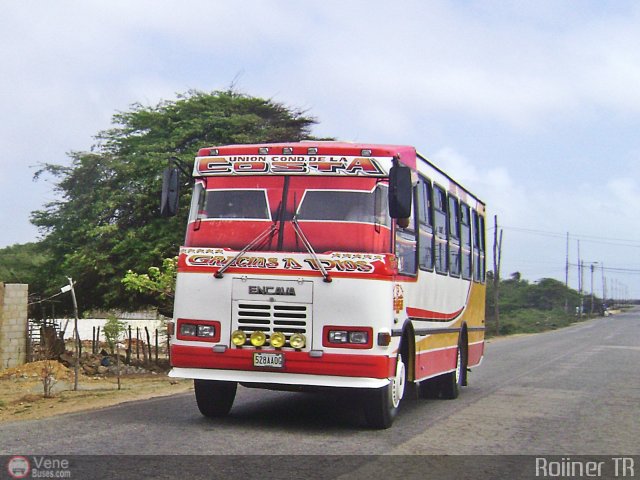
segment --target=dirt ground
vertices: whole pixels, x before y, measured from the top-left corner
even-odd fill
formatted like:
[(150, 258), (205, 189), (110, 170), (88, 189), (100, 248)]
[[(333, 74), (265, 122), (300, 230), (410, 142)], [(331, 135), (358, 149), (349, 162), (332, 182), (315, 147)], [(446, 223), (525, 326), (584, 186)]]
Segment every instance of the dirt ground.
[[(78, 390), (74, 392), (74, 371), (55, 361), (41, 361), (27, 364), (11, 369), (0, 370), (0, 423), (43, 418), (61, 414), (95, 409), (135, 400), (139, 400), (185, 392), (193, 388), (192, 380), (175, 379), (169, 378), (164, 374), (140, 374), (121, 376), (121, 387), (118, 391), (117, 376), (88, 376), (80, 373), (78, 380)], [(52, 391), (52, 398), (44, 398), (43, 375), (47, 370), (55, 379)]]

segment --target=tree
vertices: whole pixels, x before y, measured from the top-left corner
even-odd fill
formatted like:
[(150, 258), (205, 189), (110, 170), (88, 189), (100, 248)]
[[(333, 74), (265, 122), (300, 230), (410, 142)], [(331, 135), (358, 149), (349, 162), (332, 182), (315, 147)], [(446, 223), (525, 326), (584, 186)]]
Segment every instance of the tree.
[(32, 213), (32, 222), (46, 235), (41, 244), (50, 255), (46, 266), (50, 292), (55, 290), (69, 275), (77, 280), (83, 308), (118, 308), (131, 309), (154, 302), (152, 297), (125, 288), (121, 281), (127, 270), (144, 271), (151, 265), (159, 265), (162, 259), (175, 256), (183, 238), (187, 214), (189, 189), (183, 188), (179, 215), (169, 219), (158, 217), (160, 174), (171, 155), (190, 165), (199, 147), (222, 144), (297, 141), (310, 138), (310, 127), (317, 122), (303, 112), (272, 101), (249, 96), (232, 91), (218, 91), (210, 93), (191, 91), (172, 101), (165, 101), (155, 106), (133, 105), (130, 111), (116, 114), (113, 118), (114, 127), (96, 135), (97, 143), (90, 152), (71, 152), (71, 165), (47, 163), (41, 166), (35, 178), (47, 173), (56, 179), (56, 189), (60, 199), (45, 205), (43, 209)]
[(148, 274), (139, 274), (129, 270), (126, 274), (122, 281), (126, 289), (142, 293), (152, 294), (155, 298), (159, 313), (167, 317), (172, 317), (173, 300), (175, 295), (175, 286), (177, 271), (177, 263), (178, 257), (163, 259), (161, 268), (153, 266), (148, 268)]
[(38, 243), (26, 243), (24, 244), (18, 244), (0, 249), (0, 282), (7, 283), (22, 283), (29, 284), (31, 287), (42, 288), (44, 285), (42, 281), (41, 269), (48, 259), (46, 254)]

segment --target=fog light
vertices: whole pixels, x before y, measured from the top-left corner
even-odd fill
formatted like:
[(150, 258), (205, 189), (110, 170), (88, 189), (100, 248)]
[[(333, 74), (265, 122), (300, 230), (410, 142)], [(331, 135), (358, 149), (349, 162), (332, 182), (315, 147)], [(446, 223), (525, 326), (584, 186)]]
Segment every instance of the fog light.
[(246, 335), (244, 331), (240, 330), (237, 330), (232, 333), (231, 340), (234, 345), (239, 346), (243, 346), (246, 342)]
[(284, 334), (280, 332), (274, 332), (270, 337), (270, 344), (275, 348), (280, 348), (284, 346), (286, 342), (286, 338)]
[(347, 343), (348, 341), (348, 333), (349, 332), (340, 330), (341, 331), (335, 331), (331, 330), (333, 331), (329, 331), (328, 340), (332, 343)]
[(202, 337), (214, 337), (215, 335), (215, 327), (211, 325), (198, 325), (197, 328), (197, 336)]
[(266, 341), (266, 335), (261, 331), (255, 331), (251, 334), (250, 339), (250, 341), (252, 345), (256, 347), (260, 347), (264, 345)]
[(355, 344), (367, 344), (369, 339), (368, 338), (368, 333), (365, 331), (352, 331), (350, 332), (349, 333), (349, 342)]
[(186, 336), (195, 337), (197, 334), (197, 326), (192, 324), (189, 324), (184, 323), (180, 324), (180, 335), (182, 336)]
[(302, 334), (296, 333), (291, 336), (289, 342), (291, 347), (297, 349), (301, 349), (305, 346), (306, 340), (304, 335)]

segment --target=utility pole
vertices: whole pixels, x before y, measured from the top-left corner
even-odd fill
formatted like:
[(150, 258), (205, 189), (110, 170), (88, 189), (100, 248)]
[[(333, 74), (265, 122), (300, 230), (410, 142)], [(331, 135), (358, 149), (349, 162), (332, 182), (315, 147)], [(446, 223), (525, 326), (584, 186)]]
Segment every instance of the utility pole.
[(566, 251), (565, 274), (565, 306), (564, 310), (566, 315), (568, 312), (568, 298), (569, 292), (568, 288), (569, 266), (569, 232), (567, 232), (566, 241)]
[(578, 289), (579, 293), (580, 301), (578, 316), (582, 316), (583, 310), (583, 277), (582, 273), (583, 269), (583, 265), (582, 261), (580, 257), (580, 242), (578, 239), (577, 243), (578, 259)]
[(80, 338), (78, 328), (78, 309), (76, 297), (72, 278), (68, 277), (69, 284), (61, 288), (61, 292), (65, 293), (70, 291), (71, 293), (74, 310), (74, 325), (75, 347), (74, 375), (74, 391), (78, 390), (79, 365), (80, 343)]
[(590, 312), (591, 316), (593, 316), (594, 310), (594, 298), (593, 287), (594, 267), (594, 263), (593, 261), (590, 265), (591, 281), (591, 291), (590, 295), (591, 299), (591, 305)]
[(493, 271), (494, 273), (493, 277), (494, 289), (494, 305), (495, 327), (496, 336), (499, 334), (499, 295), (500, 273), (502, 238), (502, 230), (500, 230), (499, 240), (498, 237), (498, 226), (497, 215), (494, 215), (494, 240), (493, 249), (494, 267)]
[(604, 271), (604, 263), (600, 262), (601, 267), (602, 281), (602, 297), (603, 309), (605, 304), (606, 306), (606, 281)]
[(584, 272), (584, 260), (581, 259), (580, 262), (580, 315), (582, 316), (584, 312), (584, 280), (583, 276)]

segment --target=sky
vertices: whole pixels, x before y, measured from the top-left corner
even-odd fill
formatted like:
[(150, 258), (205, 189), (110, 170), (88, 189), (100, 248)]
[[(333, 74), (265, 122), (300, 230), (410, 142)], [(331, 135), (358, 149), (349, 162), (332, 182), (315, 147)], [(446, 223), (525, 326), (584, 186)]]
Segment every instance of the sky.
[(112, 116), (138, 102), (150, 106), (192, 89), (210, 91), (230, 88), (304, 110), (319, 121), (312, 134), (348, 141), (412, 145), (486, 202), (488, 210), (488, 249), (492, 249), (494, 216), (503, 235), (501, 273), (506, 278), (516, 271), (532, 282), (548, 276), (564, 281), (569, 232), (569, 286), (579, 289), (578, 257), (584, 262), (583, 290), (602, 296), (604, 279), (607, 298), (640, 298), (640, 39), (640, 3), (635, 1), (549, 0), (527, 1), (469, 0), (284, 0), (46, 1), (0, 2), (0, 247), (39, 240), (42, 235), (30, 222), (30, 214), (56, 198), (52, 178), (32, 179), (42, 162), (69, 165), (68, 152), (91, 149), (99, 132), (110, 127)]

